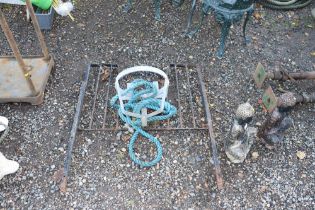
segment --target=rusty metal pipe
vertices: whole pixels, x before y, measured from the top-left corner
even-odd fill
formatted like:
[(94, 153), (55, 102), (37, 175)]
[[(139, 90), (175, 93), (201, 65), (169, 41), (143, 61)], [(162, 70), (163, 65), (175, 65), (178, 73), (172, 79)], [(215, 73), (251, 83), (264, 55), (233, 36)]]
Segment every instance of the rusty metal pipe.
[(301, 94), (303, 95), (292, 93), (293, 92), (288, 92), (283, 94), (282, 94), (279, 98), (277, 102), (277, 107), (284, 108), (292, 107), (299, 103), (314, 103), (315, 101), (315, 92), (309, 94), (305, 93)]
[(36, 18), (34, 10), (32, 5), (30, 1), (31, 0), (26, 0), (26, 2), (27, 8), (30, 14), (35, 31), (37, 35), (38, 39), (40, 43), (41, 49), (45, 60), (49, 60), (50, 58), (50, 57), (47, 46), (46, 45), (43, 34), (41, 32), (39, 24), (37, 18)]
[(23, 73), (30, 89), (34, 97), (35, 96), (37, 95), (37, 92), (33, 83), (29, 75), (28, 76), (29, 71), (26, 65), (18, 48), (17, 44), (11, 31), (7, 23), (4, 15), (0, 7), (0, 24), (3, 31), (7, 39), (12, 50), (19, 65), (20, 66)]
[(315, 71), (309, 72), (305, 72), (291, 73), (287, 73), (283, 71), (275, 71), (267, 74), (267, 78), (269, 79), (278, 80), (282, 80), (284, 81), (292, 79), (297, 80), (310, 80), (315, 79)]
[(66, 190), (67, 183), (68, 179), (72, 157), (72, 152), (74, 143), (76, 139), (76, 136), (80, 120), (81, 112), (83, 106), (85, 94), (86, 89), (88, 85), (89, 76), (91, 67), (89, 64), (87, 68), (84, 72), (83, 76), (83, 80), (81, 84), (79, 95), (79, 99), (77, 103), (76, 108), (75, 114), (71, 130), (69, 139), (68, 144), (67, 152), (64, 165), (64, 175), (61, 182), (59, 186), (61, 191), (65, 192)]
[(221, 170), (220, 163), (218, 157), (218, 153), (212, 124), (212, 119), (207, 98), (206, 92), (205, 85), (203, 81), (203, 77), (201, 72), (199, 68), (197, 68), (198, 76), (200, 84), (201, 93), (205, 108), (206, 115), (208, 128), (209, 135), (211, 143), (212, 151), (212, 156), (214, 164), (215, 170), (216, 181), (217, 183), (218, 189), (223, 189), (224, 182), (223, 180), (223, 176)]

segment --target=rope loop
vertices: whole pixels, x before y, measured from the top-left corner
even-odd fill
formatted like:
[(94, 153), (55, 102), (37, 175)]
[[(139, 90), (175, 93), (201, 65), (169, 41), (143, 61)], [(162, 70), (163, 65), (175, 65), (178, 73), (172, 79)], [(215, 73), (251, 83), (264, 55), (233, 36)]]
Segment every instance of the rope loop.
[[(121, 109), (117, 102), (119, 98), (117, 94), (111, 99), (110, 104), (113, 108), (118, 110), (118, 114), (122, 121), (126, 123), (132, 127), (135, 131), (132, 136), (129, 143), (128, 147), (129, 155), (133, 162), (134, 162), (141, 167), (151, 167), (157, 164), (162, 158), (162, 147), (160, 141), (155, 137), (149, 133), (142, 129), (142, 122), (140, 118), (133, 119), (129, 116), (124, 114)], [(139, 79), (141, 80), (134, 80), (122, 95), (125, 96), (130, 94), (130, 98), (124, 106), (124, 110), (140, 114), (142, 109), (146, 108), (149, 111), (155, 111), (160, 110), (161, 100), (156, 98), (158, 91), (157, 87), (151, 82), (145, 80)], [(157, 152), (155, 158), (148, 162), (142, 161), (136, 157), (134, 149), (134, 145), (140, 134), (151, 142), (155, 144)], [(159, 121), (165, 120), (170, 118), (176, 114), (177, 112), (176, 108), (168, 102), (165, 102), (164, 109), (162, 113), (158, 115), (152, 116), (147, 119), (148, 122)]]

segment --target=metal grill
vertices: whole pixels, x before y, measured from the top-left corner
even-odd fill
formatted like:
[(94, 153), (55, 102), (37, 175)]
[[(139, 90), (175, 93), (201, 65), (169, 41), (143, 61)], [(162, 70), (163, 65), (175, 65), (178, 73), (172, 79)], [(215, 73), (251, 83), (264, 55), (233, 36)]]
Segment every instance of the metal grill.
[[(208, 131), (212, 152), (212, 160), (213, 160), (217, 185), (219, 189), (223, 189), (223, 179), (217, 152), (217, 148), (212, 125), (212, 121), (205, 86), (203, 79), (202, 73), (199, 68), (193, 66), (173, 64), (163, 70), (168, 75), (170, 82), (167, 100), (177, 107), (178, 111), (177, 115), (171, 119), (164, 122), (159, 122), (148, 125), (147, 130), (163, 131), (178, 130), (203, 130)], [(63, 176), (60, 186), (61, 191), (65, 191), (72, 157), (72, 152), (77, 130), (85, 132), (90, 131), (114, 131), (125, 130), (124, 126), (120, 122), (116, 111), (109, 106), (110, 98), (117, 94), (114, 86), (115, 78), (119, 72), (118, 66), (110, 64), (99, 65), (97, 64), (90, 64), (84, 73), (77, 105), (69, 140), (68, 145), (67, 154), (65, 161), (64, 169), (61, 169)], [(164, 82), (154, 75), (135, 75), (136, 78), (150, 78), (151, 81)], [(127, 76), (124, 80), (126, 85), (135, 78)]]
[[(206, 122), (204, 108), (202, 102), (202, 96), (200, 90), (200, 83), (198, 79), (198, 72), (193, 67), (181, 65), (172, 64), (164, 70), (169, 77), (170, 83), (168, 98), (167, 100), (178, 108), (178, 112), (177, 116), (165, 122), (154, 123), (145, 128), (148, 130), (155, 130), (159, 131), (164, 130), (204, 130), (208, 129)], [(88, 80), (89, 80), (86, 91), (84, 104), (82, 109), (82, 113), (80, 121), (79, 129), (83, 131), (111, 131), (126, 130), (119, 121), (117, 112), (111, 108), (109, 104), (110, 100), (116, 93), (114, 82), (119, 70), (117, 65), (106, 64), (104, 65), (92, 65)], [(153, 75), (141, 75), (145, 78), (155, 79)], [(128, 82), (133, 78), (127, 78)]]

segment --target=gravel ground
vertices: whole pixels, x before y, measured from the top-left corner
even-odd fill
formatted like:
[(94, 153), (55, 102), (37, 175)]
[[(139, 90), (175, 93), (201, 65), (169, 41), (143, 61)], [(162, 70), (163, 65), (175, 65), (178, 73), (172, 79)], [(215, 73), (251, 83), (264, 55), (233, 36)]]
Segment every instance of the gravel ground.
[[(229, 137), (229, 131), (236, 107), (248, 99), (254, 105), (257, 113), (252, 125), (260, 125), (267, 116), (257, 102), (263, 92), (255, 87), (251, 75), (259, 61), (269, 70), (276, 69), (276, 64), (290, 72), (315, 70), (315, 60), (311, 53), (315, 51), (315, 25), (310, 12), (314, 5), (298, 11), (284, 12), (259, 9), (259, 13), (248, 26), (248, 33), (252, 38), (251, 44), (246, 47), (242, 45), (240, 25), (234, 25), (226, 45), (226, 53), (223, 59), (219, 60), (214, 57), (221, 30), (212, 16), (208, 17), (200, 33), (194, 39), (185, 39), (182, 35), (189, 6), (187, 2), (180, 9), (173, 9), (167, 1), (162, 5), (162, 22), (155, 22), (150, 1), (136, 1), (134, 9), (128, 14), (122, 13), (123, 0), (105, 1), (98, 0), (94, 1), (81, 0), (77, 2), (74, 22), (67, 18), (55, 17), (53, 30), (44, 32), (49, 49), (55, 56), (56, 68), (50, 77), (46, 90), (45, 101), (41, 106), (33, 106), (26, 104), (0, 104), (0, 114), (9, 118), (11, 127), (10, 135), (0, 146), (0, 150), (9, 158), (18, 161), (21, 167), (16, 174), (5, 177), (0, 184), (0, 208), (7, 209), (207, 209), (313, 209), (315, 205), (314, 166), (315, 152), (315, 104), (298, 105), (288, 114), (295, 120), (295, 126), (287, 132), (284, 142), (274, 150), (267, 150), (260, 141), (255, 142), (251, 151), (259, 153), (258, 157), (248, 156), (244, 164), (233, 164), (228, 161), (223, 149), (223, 141)], [(58, 187), (51, 177), (62, 166), (80, 85), (81, 75), (86, 65), (90, 61), (118, 64), (120, 70), (134, 65), (145, 64), (163, 68), (174, 62), (186, 64), (200, 64), (203, 68), (219, 151), (220, 160), (226, 186), (220, 191), (216, 188), (209, 151), (210, 144), (205, 132), (159, 132), (164, 151), (163, 159), (158, 166), (148, 169), (140, 169), (132, 164), (126, 151), (128, 141), (124, 138), (116, 140), (116, 133), (105, 132), (79, 132), (73, 154), (73, 160), (67, 193), (60, 193)], [(23, 54), (39, 54), (38, 44), (30, 23), (25, 22), (22, 7), (6, 7), (5, 12), (9, 23), (19, 43)], [(273, 88), (279, 87), (300, 93), (315, 91), (315, 81), (291, 82), (280, 83), (269, 81)], [(11, 54), (7, 42), (1, 42), (0, 54)], [(148, 156), (152, 155), (151, 145), (144, 144), (139, 147)], [(298, 159), (296, 154), (299, 150), (306, 154), (305, 159)], [(4, 35), (0, 30), (0, 39), (5, 40)]]

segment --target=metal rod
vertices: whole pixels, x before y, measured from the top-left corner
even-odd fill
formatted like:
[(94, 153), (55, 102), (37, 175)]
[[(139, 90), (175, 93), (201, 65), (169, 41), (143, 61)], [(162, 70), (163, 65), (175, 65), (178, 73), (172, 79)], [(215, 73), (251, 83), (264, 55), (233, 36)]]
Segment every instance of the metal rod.
[(113, 69), (111, 64), (110, 66), (110, 74), (109, 79), (107, 84), (107, 88), (105, 102), (105, 106), (103, 120), (102, 128), (105, 128), (107, 116), (109, 99), (109, 94), (112, 77), (112, 75)]
[(37, 94), (34, 84), (28, 74), (29, 72), (27, 67), (17, 46), (17, 44), (11, 31), (7, 23), (4, 15), (0, 7), (0, 21), (1, 27), (8, 41), (11, 48), (20, 67), (31, 91), (33, 96), (36, 96)]
[(187, 66), (185, 66), (187, 81), (189, 92), (189, 100), (192, 116), (193, 121), (193, 125), (194, 129), (196, 126), (196, 122), (195, 115), (196, 117), (195, 110), (193, 105), (192, 94), (192, 89), (190, 83), (189, 75), (188, 70), (189, 70)]
[(273, 72), (267, 73), (267, 77), (268, 79), (279, 80), (288, 80), (292, 79), (297, 80), (315, 79), (315, 71), (309, 72), (303, 72), (293, 73), (289, 73), (282, 71), (275, 71)]
[(89, 128), (92, 128), (93, 123), (94, 119), (95, 108), (96, 104), (97, 97), (98, 95), (99, 83), (101, 72), (101, 67), (99, 67), (98, 75), (96, 81), (94, 95), (92, 108), (91, 115), (91, 119), (89, 124)]
[(76, 106), (76, 110), (72, 126), (70, 134), (70, 137), (68, 142), (67, 153), (65, 160), (64, 167), (64, 175), (63, 179), (61, 183), (63, 183), (66, 187), (67, 182), (67, 178), (69, 174), (70, 166), (72, 157), (72, 153), (74, 142), (76, 137), (77, 129), (79, 124), (81, 113), (82, 108), (85, 95), (86, 87), (87, 87), (90, 70), (91, 66), (89, 64), (83, 75), (83, 78), (82, 83), (80, 89), (79, 97), (78, 102)]
[(204, 84), (201, 71), (200, 72), (199, 66), (197, 69), (200, 87), (201, 89), (202, 98), (204, 103), (206, 113), (209, 136), (211, 141), (212, 152), (212, 156), (214, 164), (215, 169), (215, 173), (218, 189), (223, 189), (224, 182), (223, 180), (223, 176), (221, 171), (220, 164), (218, 158), (218, 154), (216, 142), (215, 138), (212, 124), (212, 120), (207, 97), (205, 88), (205, 84)]
[(39, 24), (37, 18), (36, 18), (34, 10), (30, 0), (26, 0), (26, 2), (27, 8), (30, 14), (35, 31), (37, 35), (38, 39), (40, 43), (41, 49), (45, 60), (49, 60), (50, 58), (50, 57), (47, 46), (46, 45), (43, 35), (41, 32)]
[[(171, 76), (170, 69), (171, 68), (167, 68), (167, 76), (168, 76), (170, 81), (169, 88), (170, 89), (172, 82), (171, 81), (170, 74)], [(170, 118), (168, 118), (167, 121), (167, 127), (169, 130), (170, 126)]]
[(183, 127), (182, 114), (180, 99), (182, 98), (180, 98), (179, 85), (178, 76), (177, 67), (175, 63), (174, 67), (175, 71), (176, 82), (176, 86), (178, 98), (177, 97), (178, 107), (179, 115), (180, 127)]
[[(302, 95), (289, 92), (287, 92), (292, 94), (292, 97), (294, 97), (296, 101), (295, 100), (295, 104), (290, 104), (289, 107), (292, 107), (298, 104), (303, 103), (314, 103), (315, 101), (315, 92), (309, 93), (311, 94), (305, 93), (302, 94)], [(277, 105), (277, 107), (281, 107), (284, 108), (288, 107), (288, 105), (287, 103), (282, 101), (280, 95), (280, 98), (278, 98)]]
[(306, 103), (315, 103), (315, 92), (308, 94), (304, 94), (302, 95), (303, 99), (303, 102)]
[(116, 128), (116, 130), (119, 129), (119, 121), (118, 114), (115, 114), (116, 118), (115, 116)]
[[(143, 130), (150, 131), (169, 131), (186, 130), (208, 130), (208, 127), (204, 127), (198, 128), (199, 127), (193, 128), (184, 128), (186, 127), (180, 128), (174, 128), (170, 127), (172, 128), (147, 128)], [(114, 132), (119, 131), (127, 131), (128, 129), (120, 127), (116, 128), (103, 128), (105, 129), (94, 128), (90, 129), (86, 128), (79, 128), (80, 131), (110, 131)]]

